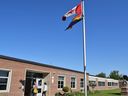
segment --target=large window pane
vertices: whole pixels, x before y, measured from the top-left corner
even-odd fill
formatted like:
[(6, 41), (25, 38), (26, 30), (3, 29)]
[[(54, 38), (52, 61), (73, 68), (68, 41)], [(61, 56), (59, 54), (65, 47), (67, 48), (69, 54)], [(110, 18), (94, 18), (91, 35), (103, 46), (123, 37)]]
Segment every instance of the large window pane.
[(9, 79), (5, 78), (0, 78), (0, 90), (6, 90), (7, 86), (7, 80)]
[(8, 78), (9, 74), (9, 71), (1, 70), (0, 71), (0, 90), (7, 90), (7, 84), (8, 80), (9, 76)]
[(75, 88), (76, 86), (76, 78), (75, 77), (71, 77), (71, 88)]
[(4, 85), (0, 85), (0, 90), (6, 90), (6, 87), (8, 86)]
[(108, 82), (108, 86), (112, 86), (112, 82)]
[(98, 86), (105, 86), (105, 82), (99, 81), (98, 84)]
[(7, 78), (0, 78), (0, 86), (2, 84), (6, 84), (7, 82)]
[(0, 77), (8, 77), (9, 72), (8, 71), (0, 70)]
[(64, 76), (58, 76), (58, 88), (63, 88), (64, 86)]
[(5, 78), (0, 78), (0, 90), (6, 90), (7, 86), (7, 80), (9, 79)]
[(59, 76), (59, 80), (61, 81), (62, 80), (63, 82), (64, 78), (63, 76)]

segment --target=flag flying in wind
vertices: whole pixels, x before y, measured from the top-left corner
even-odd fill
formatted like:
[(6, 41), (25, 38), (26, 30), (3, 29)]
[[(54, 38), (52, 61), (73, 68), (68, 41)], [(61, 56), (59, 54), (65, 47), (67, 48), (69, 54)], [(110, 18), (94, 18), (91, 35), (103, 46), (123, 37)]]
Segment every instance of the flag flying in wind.
[(82, 20), (82, 3), (79, 4), (67, 12), (62, 18), (63, 21), (65, 21), (67, 17), (69, 17), (73, 15), (76, 15), (72, 20), (71, 22), (66, 29), (67, 30), (73, 28), (71, 27), (77, 23)]

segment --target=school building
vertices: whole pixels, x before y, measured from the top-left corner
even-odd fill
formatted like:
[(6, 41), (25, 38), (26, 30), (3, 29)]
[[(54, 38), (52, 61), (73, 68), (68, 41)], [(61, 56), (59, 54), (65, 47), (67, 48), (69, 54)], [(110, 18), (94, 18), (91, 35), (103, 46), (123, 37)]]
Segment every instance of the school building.
[[(32, 94), (33, 81), (36, 80), (38, 87), (38, 92), (37, 96), (42, 96), (42, 87), (45, 81), (47, 83), (48, 89), (47, 96), (55, 96), (55, 93), (61, 91), (64, 86), (68, 86), (73, 91), (78, 91), (83, 90), (84, 84), (84, 73), (79, 71), (59, 67), (51, 65), (44, 64), (36, 62), (25, 60), (7, 56), (0, 55), (0, 96), (31, 96)], [(89, 87), (89, 82), (93, 82), (97, 84), (96, 85), (95, 90), (98, 90), (119, 88), (119, 84), (118, 80), (111, 79), (105, 78), (101, 78), (90, 75), (87, 75), (87, 79), (88, 85)]]

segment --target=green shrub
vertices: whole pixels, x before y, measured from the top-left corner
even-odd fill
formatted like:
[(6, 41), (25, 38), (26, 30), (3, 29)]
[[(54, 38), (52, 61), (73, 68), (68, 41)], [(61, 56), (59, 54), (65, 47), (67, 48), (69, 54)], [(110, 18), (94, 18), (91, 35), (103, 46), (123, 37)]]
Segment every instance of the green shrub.
[(78, 92), (73, 92), (71, 93), (67, 93), (67, 95), (65, 96), (84, 96), (84, 93)]
[(59, 92), (54, 95), (56, 96), (84, 96), (84, 93), (80, 92), (76, 92), (68, 93), (64, 92), (66, 93), (62, 94)]
[(75, 96), (75, 94), (73, 93), (67, 93), (66, 96)]
[(85, 95), (81, 92), (75, 92), (75, 96), (83, 96)]
[(69, 87), (65, 86), (65, 88), (64, 86), (62, 90), (66, 93), (67, 92), (69, 92)]
[(57, 96), (62, 96), (60, 94), (62, 93), (58, 92), (54, 95)]

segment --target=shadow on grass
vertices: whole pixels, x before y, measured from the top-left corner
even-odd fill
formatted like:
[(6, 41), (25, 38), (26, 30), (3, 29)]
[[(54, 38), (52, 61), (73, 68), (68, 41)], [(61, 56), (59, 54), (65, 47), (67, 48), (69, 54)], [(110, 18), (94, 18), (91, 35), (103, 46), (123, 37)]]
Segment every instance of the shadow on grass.
[(121, 93), (110, 93), (108, 94), (114, 95), (121, 96)]

